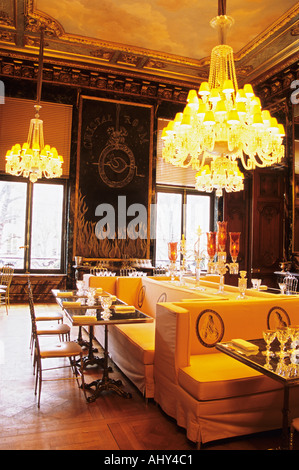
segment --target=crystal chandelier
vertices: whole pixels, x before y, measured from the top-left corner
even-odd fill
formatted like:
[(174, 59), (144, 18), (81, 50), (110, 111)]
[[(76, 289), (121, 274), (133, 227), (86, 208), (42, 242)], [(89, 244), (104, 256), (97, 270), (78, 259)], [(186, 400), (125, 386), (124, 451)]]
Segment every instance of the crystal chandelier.
[(7, 173), (17, 176), (22, 176), (29, 179), (32, 183), (43, 177), (50, 178), (62, 177), (62, 169), (63, 157), (58, 154), (56, 148), (44, 144), (43, 126), (43, 122), (39, 117), (42, 78), (43, 44), (43, 29), (41, 29), (41, 36), (39, 58), (39, 67), (37, 85), (37, 103), (34, 107), (36, 111), (35, 117), (31, 120), (28, 135), (27, 142), (22, 145), (18, 144), (13, 145), (11, 149), (6, 154), (6, 165), (5, 169)]
[[(191, 167), (197, 170), (197, 184), (199, 188), (207, 187), (210, 191), (211, 185), (204, 182), (210, 178), (216, 182), (216, 173), (223, 182), (222, 187), (227, 191), (244, 189), (239, 182), (242, 174), (237, 168), (237, 161), (241, 163), (246, 170), (251, 170), (257, 167), (266, 167), (280, 162), (284, 156), (284, 147), (282, 143), (285, 133), (282, 125), (277, 123), (268, 110), (262, 110), (260, 99), (255, 96), (251, 84), (246, 84), (243, 89), (238, 89), (234, 64), (232, 48), (224, 43), (226, 33), (233, 23), (233, 19), (225, 14), (225, 2), (219, 1), (218, 16), (209, 23), (214, 27), (218, 29), (221, 43), (212, 50), (209, 76), (209, 81), (201, 84), (198, 92), (190, 89), (184, 111), (176, 114), (175, 118), (163, 129), (162, 136), (163, 143), (162, 156), (165, 161), (180, 167)], [(234, 176), (226, 170), (229, 166), (233, 170)], [(207, 164), (210, 174), (215, 176), (207, 178)], [(223, 173), (229, 174), (231, 178), (224, 178)], [(234, 178), (235, 184), (228, 182)]]
[(239, 191), (244, 189), (244, 176), (241, 172), (238, 167), (237, 161), (226, 157), (227, 156), (220, 156), (212, 160), (209, 165), (207, 164), (201, 167), (201, 168), (197, 173), (195, 186), (199, 191), (206, 192), (211, 192), (216, 188), (216, 196), (221, 196), (223, 188), (227, 192), (232, 192)]

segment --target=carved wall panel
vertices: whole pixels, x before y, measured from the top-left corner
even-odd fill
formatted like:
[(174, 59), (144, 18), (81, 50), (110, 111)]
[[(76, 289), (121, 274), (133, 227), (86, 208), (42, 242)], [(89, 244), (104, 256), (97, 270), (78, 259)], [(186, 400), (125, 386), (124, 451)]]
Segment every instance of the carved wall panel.
[(284, 214), (283, 208), (284, 192), (284, 174), (281, 170), (255, 170), (253, 175), (252, 214), (252, 227), (251, 231), (252, 241), (252, 258), (251, 263), (252, 277), (258, 277), (262, 279), (262, 282), (270, 286), (276, 287), (275, 282), (274, 271), (279, 270), (279, 264), (283, 259)]

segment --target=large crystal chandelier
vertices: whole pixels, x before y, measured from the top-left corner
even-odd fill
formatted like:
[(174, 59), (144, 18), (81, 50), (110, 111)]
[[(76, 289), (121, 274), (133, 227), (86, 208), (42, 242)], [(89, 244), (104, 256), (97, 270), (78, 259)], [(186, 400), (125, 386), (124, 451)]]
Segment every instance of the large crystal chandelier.
[[(190, 89), (184, 111), (176, 114), (175, 118), (163, 129), (162, 136), (163, 144), (162, 155), (165, 161), (180, 167), (191, 167), (199, 171), (196, 176), (198, 189), (202, 190), (205, 186), (210, 189), (211, 185), (204, 182), (207, 177), (207, 171), (214, 175), (213, 179), (222, 172), (222, 186), (214, 185), (218, 190), (218, 196), (221, 187), (227, 191), (234, 191), (243, 189), (243, 185), (237, 182), (244, 176), (236, 167), (239, 161), (247, 171), (259, 167), (266, 167), (280, 162), (284, 156), (284, 147), (282, 143), (285, 133), (282, 125), (277, 123), (268, 110), (262, 110), (260, 99), (255, 96), (251, 84), (246, 84), (243, 89), (238, 88), (236, 77), (232, 48), (224, 43), (227, 31), (233, 23), (233, 19), (225, 15), (225, 2), (219, 0), (218, 16), (212, 20), (210, 24), (219, 31), (221, 44), (212, 49), (209, 77), (209, 81), (201, 84), (198, 92)], [(232, 178), (232, 173), (224, 169), (230, 167), (234, 169), (235, 183), (233, 184), (223, 177), (224, 172)]]
[(28, 135), (27, 142), (22, 145), (18, 144), (13, 145), (6, 155), (6, 165), (5, 169), (7, 173), (17, 176), (22, 176), (30, 179), (32, 183), (43, 177), (52, 178), (61, 177), (62, 173), (63, 156), (58, 155), (56, 148), (44, 144), (43, 126), (43, 122), (39, 117), (42, 78), (43, 46), (43, 29), (41, 29), (41, 36), (39, 58), (39, 67), (37, 85), (37, 102), (34, 107), (36, 111), (35, 117), (31, 120)]

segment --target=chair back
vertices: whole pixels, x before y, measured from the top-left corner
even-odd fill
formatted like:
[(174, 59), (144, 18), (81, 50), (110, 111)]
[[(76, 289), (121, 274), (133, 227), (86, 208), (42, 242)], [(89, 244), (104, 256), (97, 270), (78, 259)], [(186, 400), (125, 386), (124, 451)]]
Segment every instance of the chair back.
[(39, 344), (37, 332), (36, 323), (35, 311), (34, 306), (33, 295), (30, 278), (28, 276), (28, 288), (29, 308), (30, 312), (32, 327), (32, 333), (36, 348), (38, 353), (39, 353)]
[(13, 277), (14, 269), (13, 267), (6, 265), (0, 268), (0, 285), (4, 285), (8, 287), (9, 288)]

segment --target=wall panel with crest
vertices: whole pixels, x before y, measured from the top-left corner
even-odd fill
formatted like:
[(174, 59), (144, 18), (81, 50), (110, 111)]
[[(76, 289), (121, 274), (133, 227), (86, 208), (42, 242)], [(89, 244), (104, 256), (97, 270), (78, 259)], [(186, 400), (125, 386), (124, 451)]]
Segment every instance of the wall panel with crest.
[(95, 258), (145, 258), (149, 256), (149, 205), (151, 201), (152, 179), (153, 106), (123, 101), (108, 100), (81, 95), (79, 115), (79, 129), (76, 183), (76, 197), (72, 208), (75, 216), (74, 253), (79, 256)]

